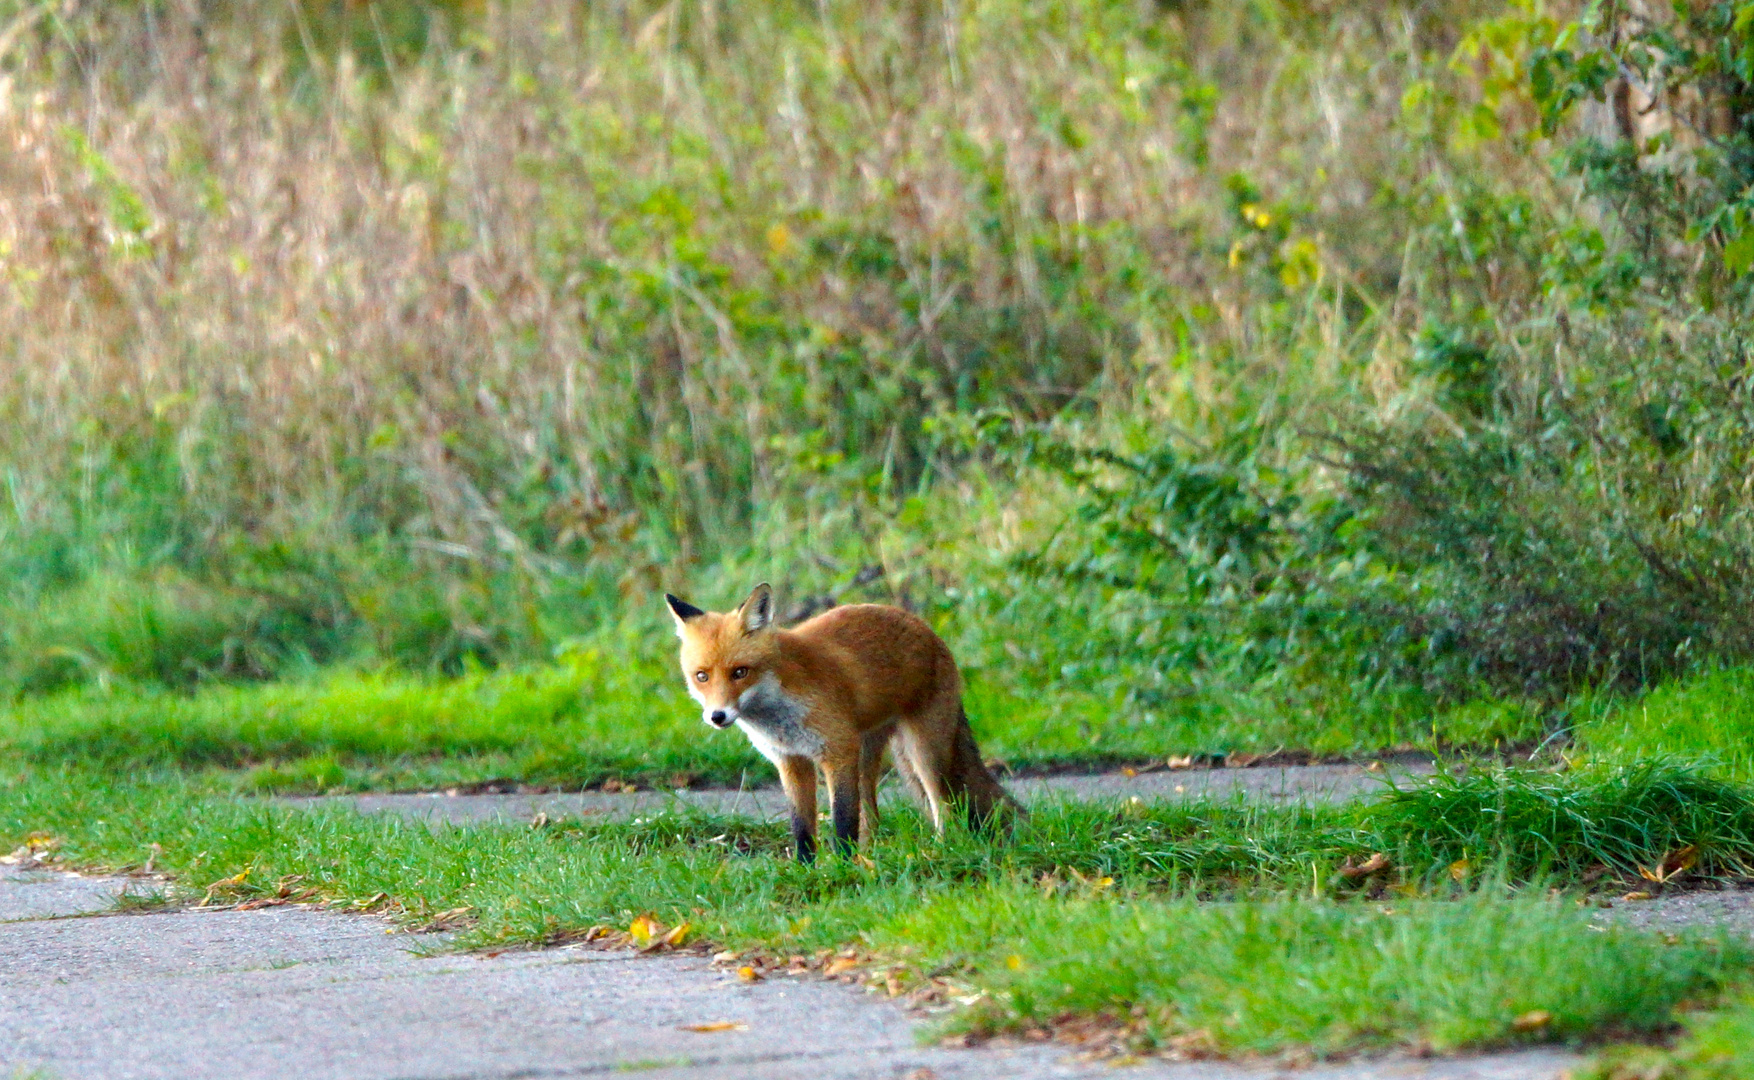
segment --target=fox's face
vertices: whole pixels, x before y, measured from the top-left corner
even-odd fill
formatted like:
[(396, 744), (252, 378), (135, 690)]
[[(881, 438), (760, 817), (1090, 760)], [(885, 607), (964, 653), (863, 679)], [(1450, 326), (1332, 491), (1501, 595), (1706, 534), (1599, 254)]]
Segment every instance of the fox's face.
[(730, 613), (714, 613), (701, 610), (668, 593), (665, 598), (675, 621), (681, 644), (681, 669), (690, 693), (702, 705), (704, 722), (721, 730), (737, 722), (763, 695), (764, 677), (772, 673), (779, 647), (772, 624), (770, 587), (764, 583), (758, 586), (740, 608)]

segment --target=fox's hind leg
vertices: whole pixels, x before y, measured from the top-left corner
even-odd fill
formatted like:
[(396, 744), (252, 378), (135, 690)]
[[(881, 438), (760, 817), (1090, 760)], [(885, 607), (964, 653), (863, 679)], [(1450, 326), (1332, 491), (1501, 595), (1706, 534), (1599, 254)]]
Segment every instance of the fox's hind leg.
[(898, 768), (917, 785), (930, 814), (934, 830), (941, 835), (944, 829), (945, 815), (944, 803), (947, 793), (944, 783), (945, 769), (949, 762), (948, 754), (936, 753), (932, 739), (920, 732), (918, 718), (908, 717), (899, 724), (892, 745), (895, 750)]
[(867, 848), (874, 841), (874, 834), (879, 822), (879, 814), (877, 802), (877, 787), (882, 765), (883, 755), (893, 729), (881, 729), (864, 734), (862, 740), (859, 769), (860, 805), (861, 814), (859, 832), (859, 842), (861, 849)]

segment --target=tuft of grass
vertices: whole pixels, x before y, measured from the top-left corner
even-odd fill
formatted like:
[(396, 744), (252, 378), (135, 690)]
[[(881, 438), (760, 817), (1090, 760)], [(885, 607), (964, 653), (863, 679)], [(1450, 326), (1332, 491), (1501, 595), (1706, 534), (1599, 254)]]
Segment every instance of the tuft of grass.
[(1476, 868), (1492, 862), (1520, 880), (1551, 874), (1574, 878), (1596, 867), (1633, 875), (1687, 849), (1697, 872), (1749, 874), (1749, 854), (1754, 851), (1754, 804), (1749, 787), (1680, 765), (1656, 761), (1627, 766), (1555, 773), (1509, 768), (1479, 770), (1460, 777), (1442, 774), (1386, 795), (1361, 811), (1365, 824), (1387, 842), (1396, 841), (1419, 862), (1434, 868), (1463, 860)]

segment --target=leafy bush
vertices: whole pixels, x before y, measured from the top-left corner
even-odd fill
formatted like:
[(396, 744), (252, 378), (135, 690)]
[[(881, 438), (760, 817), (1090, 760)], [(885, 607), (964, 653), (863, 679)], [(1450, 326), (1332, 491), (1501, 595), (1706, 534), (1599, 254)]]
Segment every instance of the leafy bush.
[[(1703, 660), (1754, 656), (1742, 595), (1754, 568), (1754, 501), (1746, 481), (1754, 440), (1748, 373), (1754, 346), (1745, 328), (1754, 297), (1742, 251), (1754, 176), (1754, 39), (1744, 5), (1700, 4), (1654, 22), (1605, 4), (1564, 26), (1520, 9), (1475, 25), (1455, 56), (1486, 68), (1471, 112), (1462, 96), (1425, 84), (1409, 89), (1405, 110), (1450, 113), (1427, 137), (1452, 154), (1490, 140), (1533, 154), (1550, 145), (1553, 168), (1542, 180), (1590, 199), (1585, 214), (1506, 186), (1489, 171), (1453, 176), (1437, 169), (1410, 193), (1427, 211), (1414, 216), (1407, 242), (1428, 254), (1419, 273), (1448, 287), (1411, 295), (1419, 329), (1396, 364), (1378, 364), (1368, 393), (1297, 413), (1240, 384), (1236, 403), (1192, 433), (1151, 429), (1157, 444), (1122, 452), (1064, 426), (1024, 438), (1024, 466), (1059, 475), (1076, 495), (1081, 523), (1015, 563), (1033, 576), (1133, 593), (1140, 609), (1179, 628), (1153, 641), (1164, 664), (1195, 670), (1234, 665), (1253, 678), (1270, 666), (1419, 686), (1443, 701), (1492, 692), (1558, 703), (1585, 686), (1646, 686)], [(1603, 135), (1597, 115), (1577, 116), (1593, 96), (1621, 128)]]

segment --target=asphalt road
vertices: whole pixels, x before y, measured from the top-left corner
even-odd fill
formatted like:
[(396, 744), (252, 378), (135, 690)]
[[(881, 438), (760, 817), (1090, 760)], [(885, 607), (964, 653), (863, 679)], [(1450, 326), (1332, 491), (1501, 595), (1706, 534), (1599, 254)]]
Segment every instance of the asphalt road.
[[(1227, 798), (1240, 796), (1274, 802), (1337, 802), (1379, 790), (1388, 782), (1402, 782), (1431, 772), (1430, 764), (1392, 764), (1373, 769), (1360, 765), (1340, 765), (1164, 770), (1128, 774), (1116, 772), (1007, 779), (1006, 787), (1025, 804), (1060, 798), (1087, 800)], [(635, 817), (688, 807), (721, 814), (743, 814), (770, 821), (785, 816), (784, 795), (774, 786), (748, 789), (652, 790), (607, 793), (600, 791), (529, 794), (367, 794), (286, 800), (297, 805), (348, 803), (364, 813), (392, 813), (437, 822), (526, 824), (539, 812), (554, 820), (602, 815)], [(892, 783), (885, 790), (895, 798), (903, 797)]]

